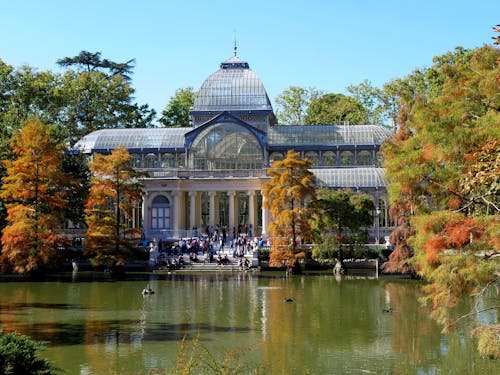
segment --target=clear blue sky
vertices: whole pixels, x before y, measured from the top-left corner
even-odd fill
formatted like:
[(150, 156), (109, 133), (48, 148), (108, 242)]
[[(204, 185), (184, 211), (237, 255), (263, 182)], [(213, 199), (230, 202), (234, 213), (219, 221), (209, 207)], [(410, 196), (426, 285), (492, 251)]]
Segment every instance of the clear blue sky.
[(273, 103), (276, 96), (290, 86), (314, 87), (329, 92), (344, 92), (347, 86), (367, 79), (377, 86), (406, 75), (416, 68), (431, 65), (433, 57), (454, 49), (458, 45), (471, 49), (491, 42), (493, 25), (500, 23), (500, 0), (436, 0), (430, 1), (338, 0), (255, 0), (241, 1), (199, 0), (164, 1), (156, 0), (23, 0), (9, 1), (2, 1), (0, 21), (0, 59), (16, 67), (25, 64), (44, 70), (58, 70), (55, 63), (59, 58), (77, 55), (80, 51), (101, 52), (103, 57), (119, 62), (136, 59), (133, 82), (139, 104), (147, 104), (161, 112), (176, 89), (190, 86), (197, 90), (206, 78), (217, 69), (220, 62), (232, 56), (234, 35), (237, 40), (239, 57), (247, 61), (263, 82)]

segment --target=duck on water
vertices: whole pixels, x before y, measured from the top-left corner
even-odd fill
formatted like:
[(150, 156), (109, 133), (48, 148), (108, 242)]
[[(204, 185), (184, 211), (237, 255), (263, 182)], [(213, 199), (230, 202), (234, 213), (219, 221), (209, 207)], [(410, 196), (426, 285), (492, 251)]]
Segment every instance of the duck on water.
[(147, 287), (142, 290), (142, 295), (148, 295), (156, 293), (150, 288), (149, 284), (148, 283)]

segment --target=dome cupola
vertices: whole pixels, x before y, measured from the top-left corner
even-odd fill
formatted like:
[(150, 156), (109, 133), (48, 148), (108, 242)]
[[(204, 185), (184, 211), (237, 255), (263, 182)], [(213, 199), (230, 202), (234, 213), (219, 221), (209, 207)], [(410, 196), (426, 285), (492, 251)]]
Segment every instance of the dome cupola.
[(205, 80), (198, 91), (193, 108), (190, 113), (193, 117), (194, 126), (199, 126), (222, 112), (227, 112), (234, 116), (239, 117), (244, 121), (255, 122), (248, 118), (253, 115), (260, 123), (269, 121), (268, 116), (274, 117), (272, 106), (262, 82), (258, 76), (250, 69), (249, 64), (241, 59), (236, 54), (220, 64), (220, 67)]

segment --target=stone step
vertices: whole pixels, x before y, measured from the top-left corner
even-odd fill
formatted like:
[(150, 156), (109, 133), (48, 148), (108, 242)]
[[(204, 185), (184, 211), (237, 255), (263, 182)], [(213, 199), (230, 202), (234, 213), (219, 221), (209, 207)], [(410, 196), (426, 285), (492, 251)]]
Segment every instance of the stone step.
[(222, 265), (218, 265), (215, 261), (214, 263), (204, 262), (190, 262), (186, 263), (184, 267), (178, 271), (239, 271), (239, 259), (230, 259), (229, 263)]

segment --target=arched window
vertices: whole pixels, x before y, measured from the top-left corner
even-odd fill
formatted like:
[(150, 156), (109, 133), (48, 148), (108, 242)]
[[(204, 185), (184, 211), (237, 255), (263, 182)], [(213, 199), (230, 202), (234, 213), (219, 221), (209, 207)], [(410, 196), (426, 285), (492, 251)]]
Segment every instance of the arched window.
[(162, 155), (162, 168), (174, 168), (176, 167), (175, 162), (175, 155), (171, 153), (166, 153)]
[(169, 200), (164, 196), (160, 195), (155, 197), (152, 203), (151, 216), (151, 229), (170, 229), (170, 204)]
[(311, 161), (311, 162), (313, 166), (317, 166), (319, 163), (319, 157), (317, 152), (311, 151), (307, 151), (304, 156)]
[(372, 155), (370, 151), (364, 150), (363, 151), (359, 151), (357, 155), (357, 165), (372, 165)]
[(155, 154), (147, 154), (145, 160), (145, 168), (158, 168), (158, 156)]
[(350, 166), (354, 165), (354, 153), (350, 151), (343, 151), (340, 156), (340, 164), (343, 166)]
[(322, 165), (325, 166), (335, 166), (336, 164), (336, 153), (333, 151), (324, 151), (322, 155)]
[(132, 168), (142, 168), (142, 158), (140, 154), (132, 154)]
[(222, 123), (211, 126), (202, 131), (194, 141), (190, 149), (190, 163), (194, 169), (212, 170), (225, 169), (261, 169), (263, 166), (263, 157), (262, 149), (256, 137), (247, 129), (243, 126), (232, 123)]

